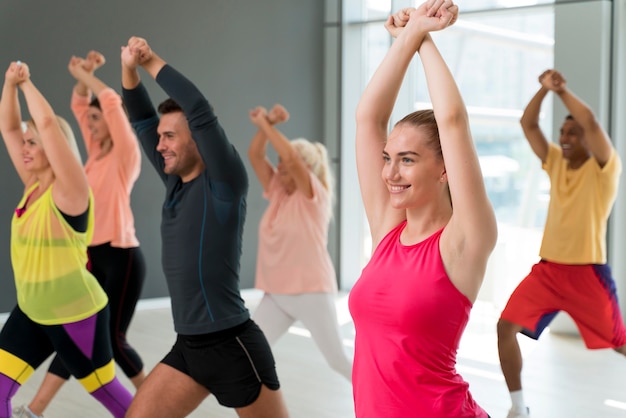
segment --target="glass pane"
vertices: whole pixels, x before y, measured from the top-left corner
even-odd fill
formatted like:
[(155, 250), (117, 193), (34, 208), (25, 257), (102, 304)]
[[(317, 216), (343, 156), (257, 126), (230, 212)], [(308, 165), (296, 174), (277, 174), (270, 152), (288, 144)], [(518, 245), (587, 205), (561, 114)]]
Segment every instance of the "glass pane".
[(540, 5), (545, 4), (554, 4), (556, 0), (474, 0), (470, 2), (463, 2), (461, 11), (464, 12), (475, 10), (479, 10), (502, 9), (519, 7)]
[(391, 0), (366, 0), (366, 11), (365, 20), (371, 21), (372, 20), (387, 19), (391, 12)]

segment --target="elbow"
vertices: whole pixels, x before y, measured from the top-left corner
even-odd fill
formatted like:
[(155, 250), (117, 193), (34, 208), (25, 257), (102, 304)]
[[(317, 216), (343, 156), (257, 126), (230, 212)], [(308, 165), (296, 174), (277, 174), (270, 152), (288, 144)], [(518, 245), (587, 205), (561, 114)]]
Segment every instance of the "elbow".
[(356, 111), (355, 114), (355, 120), (357, 124), (361, 124), (368, 120), (370, 120), (368, 113), (366, 112), (359, 106)]
[(389, 117), (375, 114), (371, 112), (361, 112), (357, 111), (355, 119), (357, 131), (362, 130), (376, 132), (386, 133), (388, 130), (389, 121)]
[(260, 160), (265, 157), (264, 156), (259, 150), (254, 147), (249, 147), (247, 155), (248, 155), (248, 159), (253, 162), (256, 161)]
[(357, 124), (376, 123), (380, 123), (386, 125), (389, 119), (390, 115), (385, 116), (385, 114), (378, 112), (370, 106), (359, 103), (356, 110), (355, 115), (355, 119)]
[(36, 121), (37, 127), (39, 131), (44, 131), (52, 128), (59, 124), (55, 115), (47, 115), (45, 116), (37, 119)]
[(539, 129), (539, 123), (535, 120), (529, 119), (527, 116), (523, 115), (520, 119), (520, 124), (523, 130), (526, 131), (534, 129)]
[(443, 127), (460, 127), (469, 129), (469, 120), (468, 115), (464, 107), (452, 107), (454, 108), (449, 108), (443, 113), (439, 112), (439, 114), (435, 113), (435, 118), (440, 129)]
[(576, 121), (584, 128), (582, 129), (584, 129), (588, 131), (595, 131), (599, 129), (600, 129), (600, 125), (594, 113), (590, 110), (579, 120)]

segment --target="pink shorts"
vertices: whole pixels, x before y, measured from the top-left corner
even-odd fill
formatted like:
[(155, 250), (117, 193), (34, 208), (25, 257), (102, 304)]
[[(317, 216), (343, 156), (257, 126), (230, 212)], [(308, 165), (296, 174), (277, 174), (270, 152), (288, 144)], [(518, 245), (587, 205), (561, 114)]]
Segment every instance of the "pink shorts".
[(536, 340), (560, 310), (570, 315), (576, 324), (588, 349), (615, 348), (626, 345), (626, 328), (623, 322), (617, 299), (615, 285), (608, 264), (566, 265), (543, 260), (534, 265), (529, 275), (519, 284), (510, 297), (501, 315), (502, 319), (524, 327), (523, 333)]

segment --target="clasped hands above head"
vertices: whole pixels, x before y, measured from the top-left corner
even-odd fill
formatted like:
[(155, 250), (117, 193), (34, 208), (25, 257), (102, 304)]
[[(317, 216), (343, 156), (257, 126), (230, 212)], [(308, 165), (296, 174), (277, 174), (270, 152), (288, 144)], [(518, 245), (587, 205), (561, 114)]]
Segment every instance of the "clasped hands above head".
[(441, 30), (455, 23), (458, 17), (458, 6), (455, 5), (452, 0), (428, 0), (416, 8), (411, 7), (402, 9), (390, 16), (385, 24), (386, 28), (393, 37), (397, 37), (400, 34), (410, 21), (415, 22), (418, 27), (423, 31), (427, 32)]
[(27, 64), (18, 60), (14, 62), (11, 62), (5, 74), (5, 80), (16, 85), (17, 85), (24, 81), (28, 80), (30, 77), (30, 72), (29, 68)]

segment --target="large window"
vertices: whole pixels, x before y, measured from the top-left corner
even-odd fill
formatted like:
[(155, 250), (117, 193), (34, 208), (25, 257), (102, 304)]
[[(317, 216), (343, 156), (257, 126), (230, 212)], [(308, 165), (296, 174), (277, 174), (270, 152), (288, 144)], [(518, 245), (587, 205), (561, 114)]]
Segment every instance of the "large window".
[[(537, 258), (547, 207), (549, 184), (538, 159), (532, 152), (521, 130), (519, 121), (524, 108), (539, 86), (538, 77), (544, 70), (554, 66), (554, 6), (538, 5), (534, 1), (502, 1), (472, 1), (473, 11), (462, 11), (458, 22), (444, 32), (433, 33), (433, 37), (456, 79), (468, 109), (473, 136), (479, 156), (488, 193), (498, 220), (499, 236), (477, 304), (477, 311), (486, 315), (485, 320), (494, 321), (514, 287), (526, 275)], [(393, 41), (382, 25), (392, 11), (407, 6), (408, 2), (363, 0), (347, 1), (344, 51), (349, 51), (348, 58), (344, 60), (344, 97), (357, 98), (344, 100), (344, 155), (353, 155), (354, 142), (353, 125), (354, 108), (361, 92)], [(342, 283), (347, 290), (354, 283), (371, 252), (367, 223), (360, 206), (357, 212), (355, 201), (359, 202), (356, 173), (351, 166), (342, 173), (344, 194), (342, 203), (353, 215), (343, 217), (343, 222), (354, 222), (361, 233), (344, 235), (342, 239), (351, 241), (341, 248), (360, 248), (358, 256), (342, 257)], [(416, 58), (410, 68), (394, 110), (392, 123), (413, 110), (431, 107), (421, 65)], [(552, 133), (552, 104), (550, 95), (542, 107), (541, 125), (545, 132)], [(524, 7), (510, 8), (511, 4)]]

